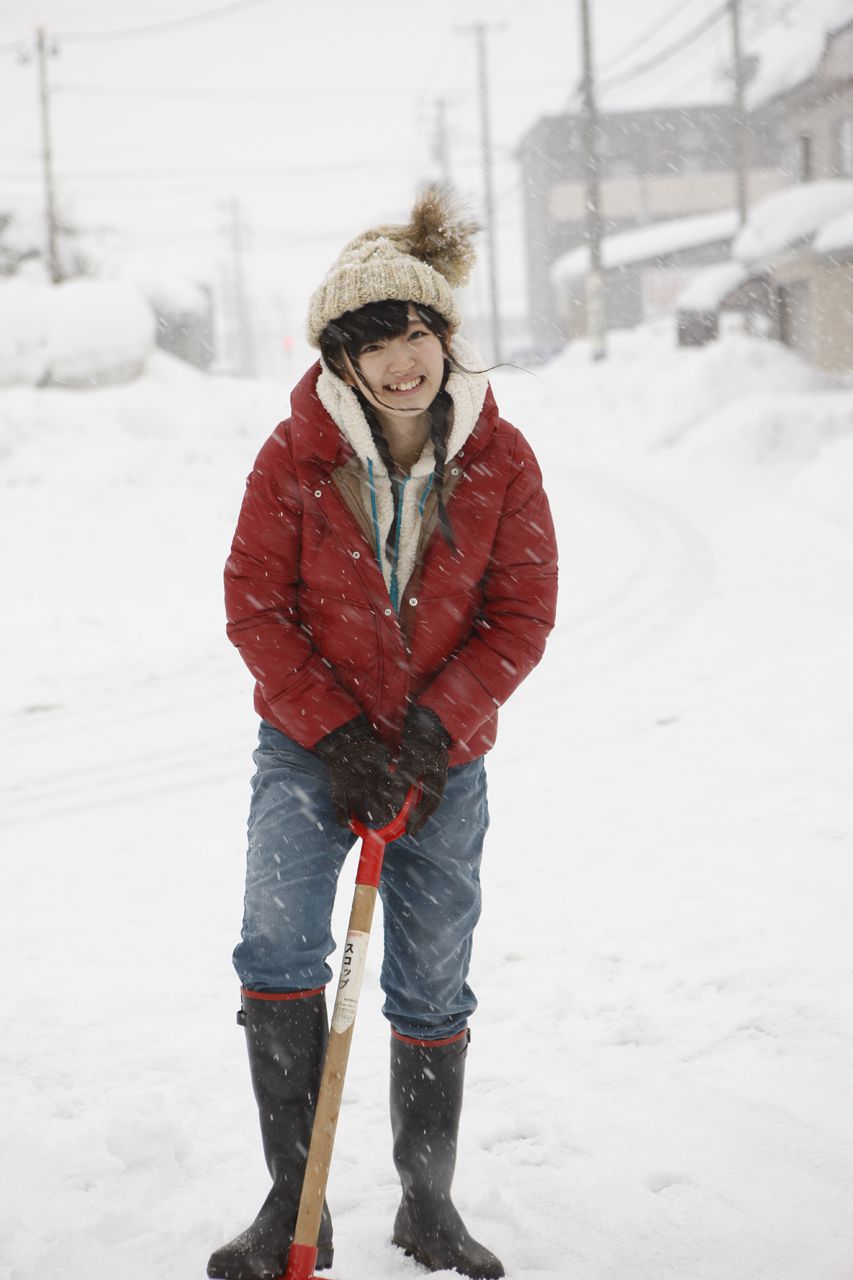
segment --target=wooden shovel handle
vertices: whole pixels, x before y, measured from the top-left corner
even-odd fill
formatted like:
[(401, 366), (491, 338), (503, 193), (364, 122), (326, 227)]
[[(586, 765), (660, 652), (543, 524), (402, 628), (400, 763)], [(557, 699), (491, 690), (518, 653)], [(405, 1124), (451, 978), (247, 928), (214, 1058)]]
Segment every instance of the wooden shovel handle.
[(294, 1237), (294, 1244), (316, 1245), (320, 1224), (354, 1026), (357, 1003), (378, 889), (371, 885), (356, 885), (339, 983), (309, 1148)]
[[(404, 834), (412, 808), (418, 797), (417, 788), (411, 788), (399, 813), (383, 828), (375, 830), (353, 820), (352, 829), (362, 837), (362, 847), (347, 935), (306, 1165), (294, 1238), (297, 1254), (307, 1248), (316, 1247), (355, 1020), (385, 849), (387, 844)], [(285, 1280), (294, 1280), (289, 1262)]]

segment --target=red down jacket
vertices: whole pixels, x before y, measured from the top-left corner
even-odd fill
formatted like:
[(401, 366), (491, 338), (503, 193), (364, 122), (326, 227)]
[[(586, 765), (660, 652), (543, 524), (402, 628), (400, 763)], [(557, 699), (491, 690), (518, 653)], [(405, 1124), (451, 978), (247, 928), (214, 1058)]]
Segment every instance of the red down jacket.
[(434, 709), (452, 737), (450, 764), (461, 764), (484, 754), (494, 744), (498, 708), (537, 663), (554, 622), (557, 582), (557, 555), (552, 520), (535, 457), (520, 432), (501, 419), (490, 389), (474, 431), (448, 469), (448, 509), (457, 543), (455, 555), (438, 529), (432, 532), (406, 588), (399, 617), (395, 615), (369, 538), (336, 480), (354, 454), (316, 395), (317, 363), (293, 390), (290, 419), (280, 424), (262, 448), (250, 475), (225, 575), (227, 631), (256, 680), (255, 707), (261, 717), (306, 748), (363, 711), (390, 746), (396, 744), (409, 699)]

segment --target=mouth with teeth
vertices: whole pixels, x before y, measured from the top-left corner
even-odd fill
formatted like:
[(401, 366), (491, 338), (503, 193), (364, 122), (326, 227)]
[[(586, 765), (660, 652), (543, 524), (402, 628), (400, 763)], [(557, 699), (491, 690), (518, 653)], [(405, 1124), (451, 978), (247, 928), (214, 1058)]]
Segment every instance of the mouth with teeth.
[(396, 384), (386, 384), (385, 390), (389, 391), (397, 395), (405, 395), (410, 394), (418, 390), (426, 380), (423, 374), (419, 376)]

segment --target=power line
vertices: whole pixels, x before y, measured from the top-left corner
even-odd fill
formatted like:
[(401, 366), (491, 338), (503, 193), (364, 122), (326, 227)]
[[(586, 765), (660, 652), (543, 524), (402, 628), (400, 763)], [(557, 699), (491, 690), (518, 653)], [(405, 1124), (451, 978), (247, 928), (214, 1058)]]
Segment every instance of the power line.
[(626, 57), (636, 53), (645, 45), (662, 31), (689, 6), (690, 0), (676, 0), (675, 4), (651, 26), (647, 28), (643, 34), (624, 45), (620, 51), (605, 61), (598, 69), (599, 73), (606, 72), (623, 61)]
[[(668, 71), (661, 87), (669, 101), (681, 106), (681, 95), (693, 96), (698, 82), (698, 74), (694, 64), (705, 55), (709, 56), (707, 70), (709, 84), (721, 76), (721, 64), (717, 56), (721, 47), (722, 27), (709, 33), (692, 47), (679, 62)], [(646, 76), (639, 87), (631, 82), (607, 94), (608, 103), (627, 98), (629, 102), (633, 101), (631, 94), (645, 95), (649, 91), (645, 87), (652, 77)], [(713, 101), (722, 100), (722, 90), (713, 90)], [(661, 98), (656, 95), (654, 106), (660, 105)], [(710, 96), (703, 93), (703, 98)]]
[[(687, 50), (675, 66), (669, 70), (663, 87), (670, 98), (674, 98), (684, 89), (693, 89), (696, 83), (696, 72), (690, 67), (699, 58), (718, 44), (720, 29), (716, 27), (708, 31)], [(628, 81), (614, 89), (607, 89), (606, 94), (608, 102), (635, 91), (638, 83), (648, 82), (654, 72), (647, 72), (643, 75)], [(682, 74), (687, 70), (687, 75)]]
[(699, 24), (685, 35), (652, 57), (619, 74), (604, 80), (601, 85), (601, 92), (609, 91), (617, 86), (631, 81), (649, 73), (676, 57), (717, 25), (726, 16), (728, 6), (724, 3), (718, 7)]
[[(150, 88), (143, 86), (111, 85), (87, 85), (59, 83), (53, 86), (53, 92), (77, 96), (104, 96), (142, 98), (154, 100), (212, 100), (303, 101), (352, 100), (387, 101), (390, 93), (405, 91), (391, 88), (386, 84), (381, 90), (346, 91), (332, 92), (325, 91), (289, 93), (271, 90), (218, 89)], [(501, 84), (501, 98), (517, 93), (529, 93), (533, 90), (563, 86), (565, 81), (561, 78), (532, 82)], [(453, 97), (453, 106), (457, 107), (471, 96), (471, 93)]]
[(323, 90), (313, 93), (298, 92), (286, 93), (274, 91), (230, 89), (193, 90), (176, 88), (164, 89), (124, 86), (61, 84), (54, 85), (54, 92), (78, 96), (101, 96), (142, 98), (156, 100), (176, 99), (181, 100), (217, 100), (221, 99), (261, 101), (303, 101), (308, 99), (327, 100), (348, 100), (358, 99), (387, 101), (389, 89), (348, 93), (344, 91), (333, 93)]
[(101, 31), (53, 32), (55, 38), (78, 43), (143, 37), (162, 33), (163, 31), (189, 27), (216, 20), (242, 10), (270, 2), (268, 0), (233, 0), (229, 4), (193, 15), (134, 28), (116, 29)]
[[(81, 183), (123, 181), (127, 178), (145, 180), (150, 178), (201, 179), (209, 178), (227, 180), (258, 174), (272, 178), (322, 173), (361, 172), (370, 167), (380, 168), (385, 162), (385, 157), (377, 156), (347, 163), (273, 166), (267, 165), (242, 165), (229, 166), (219, 169), (191, 169), (186, 166), (172, 169), (158, 169), (108, 170), (82, 172), (64, 171), (56, 175), (64, 182)], [(397, 163), (395, 169), (419, 170), (422, 166), (416, 160), (405, 165)], [(32, 181), (31, 175), (16, 175), (10, 181)]]

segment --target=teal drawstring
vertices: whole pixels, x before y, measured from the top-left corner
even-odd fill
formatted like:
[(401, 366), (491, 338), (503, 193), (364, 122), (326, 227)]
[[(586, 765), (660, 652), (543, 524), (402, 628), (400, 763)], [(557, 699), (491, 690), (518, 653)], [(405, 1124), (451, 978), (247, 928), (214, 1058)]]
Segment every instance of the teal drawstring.
[(391, 581), (389, 592), (394, 613), (399, 613), (399, 601), (398, 568), (399, 550), (402, 522), (403, 506), (405, 489), (411, 477), (406, 476), (400, 485), (396, 518), (396, 525), (392, 566)]
[(429, 477), (421, 498), (419, 502), (419, 515), (423, 517), (424, 510), (426, 501), (433, 484), (435, 472), (432, 472)]
[(372, 460), (368, 459), (367, 463), (368, 469), (369, 488), (370, 488), (376, 559), (381, 573), (382, 569), (382, 561), (380, 548), (381, 538), (381, 534), (379, 522)]
[[(399, 613), (399, 586), (397, 573), (402, 522), (402, 512), (405, 489), (410, 477), (405, 477), (400, 485), (397, 509), (394, 545), (389, 594), (395, 613)], [(370, 458), (367, 463), (376, 556), (377, 564), (383, 573), (381, 545), (381, 532), (378, 514), (373, 464)]]

